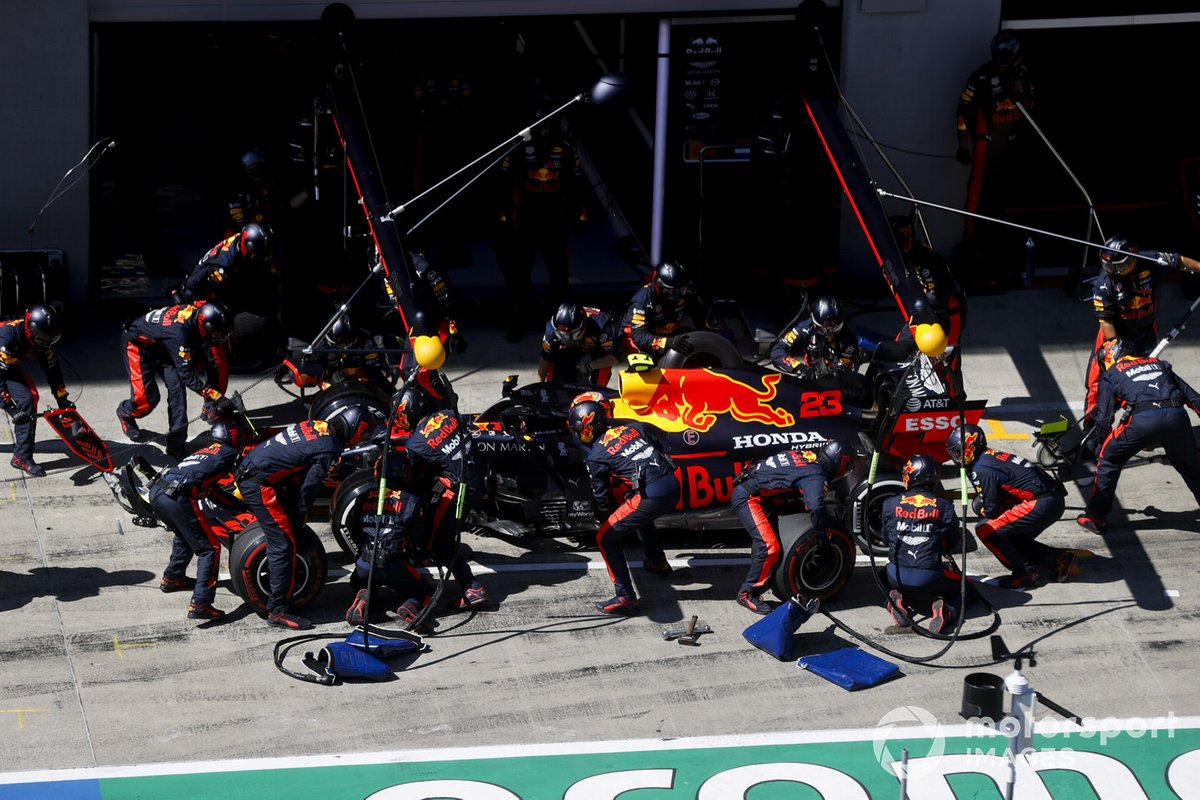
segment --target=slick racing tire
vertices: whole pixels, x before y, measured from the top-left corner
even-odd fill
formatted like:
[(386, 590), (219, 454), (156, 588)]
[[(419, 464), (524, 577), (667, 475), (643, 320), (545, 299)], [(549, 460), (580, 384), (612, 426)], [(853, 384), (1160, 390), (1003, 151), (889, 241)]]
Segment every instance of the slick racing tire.
[(658, 366), (664, 368), (733, 368), (743, 365), (743, 360), (733, 343), (718, 333), (710, 331), (693, 331), (682, 336), (692, 346), (693, 350), (685, 355), (673, 350), (668, 350), (658, 362)]
[(248, 311), (241, 311), (234, 315), (229, 339), (230, 359), (229, 368), (231, 372), (238, 373), (258, 372), (278, 363), (281, 351), (279, 327), (273, 317)]
[(372, 469), (362, 469), (351, 474), (339, 484), (330, 502), (330, 516), (331, 532), (340, 549), (351, 559), (356, 558), (366, 538), (363, 528), (363, 512), (373, 513), (377, 509), (378, 495), (378, 482)]
[(850, 517), (852, 535), (859, 548), (865, 553), (869, 552), (876, 557), (885, 557), (889, 554), (886, 536), (883, 530), (882, 507), (885, 500), (904, 491), (903, 479), (895, 475), (879, 475), (876, 480), (873, 491), (869, 491), (871, 487), (865, 480), (855, 487), (850, 497), (851, 512)]
[(777, 597), (783, 600), (798, 595), (804, 600), (815, 598), (824, 601), (836, 595), (846, 586), (855, 567), (855, 546), (850, 536), (841, 530), (831, 529), (828, 536), (813, 530), (808, 514), (795, 514), (780, 519), (782, 555), (772, 578), (772, 587)]
[(391, 398), (382, 390), (363, 383), (338, 384), (318, 393), (312, 399), (309, 409), (309, 421), (325, 420), (341, 409), (350, 406), (357, 405), (366, 407), (376, 419), (379, 426), (385, 424), (390, 414)]
[[(266, 534), (256, 522), (237, 535), (230, 552), (231, 587), (257, 614), (266, 615), (270, 588), (266, 549)], [(293, 598), (288, 607), (298, 609), (311, 603), (323, 589), (328, 573), (328, 562), (325, 549), (318, 536), (307, 526), (303, 526), (298, 537), (294, 576)]]

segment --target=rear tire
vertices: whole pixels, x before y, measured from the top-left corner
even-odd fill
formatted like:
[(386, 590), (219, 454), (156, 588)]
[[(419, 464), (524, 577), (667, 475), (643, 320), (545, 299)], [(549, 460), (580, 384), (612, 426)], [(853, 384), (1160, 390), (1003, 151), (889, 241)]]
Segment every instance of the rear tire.
[(815, 598), (824, 601), (834, 597), (846, 586), (855, 567), (855, 546), (850, 536), (842, 530), (831, 529), (827, 537), (812, 529), (808, 514), (798, 514), (780, 519), (782, 555), (772, 578), (772, 586), (776, 596), (782, 600), (798, 595), (804, 600)]
[(330, 503), (330, 520), (331, 532), (343, 553), (352, 559), (356, 558), (366, 538), (362, 528), (362, 513), (364, 509), (376, 510), (378, 498), (378, 483), (373, 470), (363, 469), (353, 473), (340, 483), (334, 493)]
[(744, 360), (731, 341), (719, 334), (711, 331), (693, 331), (681, 336), (693, 347), (692, 351), (684, 355), (674, 350), (668, 350), (659, 361), (657, 366), (670, 369), (689, 368), (735, 368), (743, 365)]
[(367, 408), (376, 419), (379, 425), (385, 424), (390, 414), (391, 397), (382, 390), (365, 383), (354, 382), (335, 385), (314, 395), (309, 408), (309, 421), (325, 420), (343, 408), (356, 405)]
[[(256, 523), (249, 526), (236, 537), (230, 553), (231, 587), (256, 613), (267, 615), (267, 601), (270, 591), (266, 552), (266, 532)], [(290, 608), (299, 609), (311, 603), (321, 591), (327, 579), (328, 569), (327, 555), (319, 537), (307, 526), (303, 526), (298, 537), (293, 592)]]

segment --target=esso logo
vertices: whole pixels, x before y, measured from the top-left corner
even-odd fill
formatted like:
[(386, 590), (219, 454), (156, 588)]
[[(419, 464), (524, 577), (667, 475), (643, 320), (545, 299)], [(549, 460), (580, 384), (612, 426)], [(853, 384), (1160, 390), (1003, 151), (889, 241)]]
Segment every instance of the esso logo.
[(906, 415), (904, 420), (903, 431), (910, 432), (949, 431), (957, 426), (958, 418), (957, 413), (938, 414)]

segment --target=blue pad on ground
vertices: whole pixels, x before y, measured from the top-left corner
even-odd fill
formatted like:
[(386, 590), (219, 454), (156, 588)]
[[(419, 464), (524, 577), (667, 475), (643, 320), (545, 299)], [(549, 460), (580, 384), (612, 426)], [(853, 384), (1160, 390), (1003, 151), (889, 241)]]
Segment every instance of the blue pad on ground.
[(326, 673), (338, 679), (361, 678), (378, 681), (386, 680), (392, 676), (392, 672), (386, 663), (362, 650), (351, 646), (344, 642), (333, 642), (321, 650), (317, 656), (317, 662), (323, 665)]
[(848, 690), (854, 690), (874, 686), (901, 674), (898, 665), (868, 653), (856, 647), (849, 647), (826, 653), (802, 657), (797, 662), (797, 666), (820, 676)]
[(743, 636), (749, 643), (780, 660), (791, 660), (794, 641), (794, 635), (800, 626), (809, 619), (819, 606), (819, 602), (815, 598), (802, 605), (796, 598), (792, 598), (744, 630)]
[(345, 640), (345, 644), (378, 658), (388, 658), (405, 653), (422, 652), (428, 649), (420, 635), (406, 631), (383, 631), (376, 629), (371, 630), (368, 636), (364, 636), (364, 629), (359, 625)]

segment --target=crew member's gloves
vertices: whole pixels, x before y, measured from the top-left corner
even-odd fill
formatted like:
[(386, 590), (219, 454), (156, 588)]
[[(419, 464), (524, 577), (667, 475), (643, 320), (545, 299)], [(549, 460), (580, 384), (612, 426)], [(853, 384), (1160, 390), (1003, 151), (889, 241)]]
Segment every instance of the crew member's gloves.
[(668, 349), (673, 350), (682, 356), (686, 357), (695, 351), (694, 345), (686, 339), (684, 335), (680, 335), (671, 338), (668, 342)]
[(458, 331), (450, 332), (447, 338), (447, 344), (450, 351), (456, 355), (460, 355), (466, 352), (468, 348), (468, 343), (464, 336)]
[(27, 424), (33, 420), (32, 416), (25, 410), (12, 404), (6, 408), (11, 418), (13, 424), (18, 425)]
[(232, 417), (236, 407), (232, 400), (224, 396), (222, 396), (215, 401), (214, 409), (219, 419)]
[(963, 165), (972, 165), (973, 158), (970, 149), (966, 147), (959, 147), (956, 151), (955, 157), (958, 162)]

